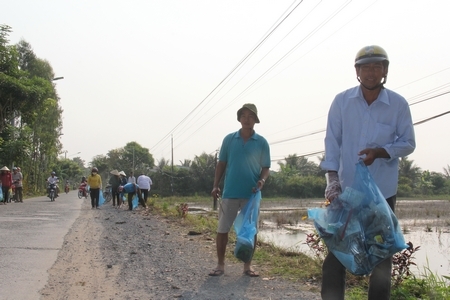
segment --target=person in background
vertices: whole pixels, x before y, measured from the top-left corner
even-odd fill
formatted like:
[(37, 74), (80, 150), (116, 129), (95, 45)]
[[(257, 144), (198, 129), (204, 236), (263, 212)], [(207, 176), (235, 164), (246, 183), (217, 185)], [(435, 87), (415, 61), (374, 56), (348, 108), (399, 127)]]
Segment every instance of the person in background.
[(127, 183), (136, 183), (136, 179), (133, 174), (133, 170), (132, 172), (131, 170), (130, 175), (128, 178)]
[(66, 180), (65, 185), (65, 191), (67, 194), (70, 190), (70, 185), (69, 180)]
[(87, 189), (87, 180), (85, 176), (82, 176), (81, 182), (79, 188), (80, 189), (82, 190), (83, 196), (83, 197), (87, 197), (88, 190)]
[(5, 204), (9, 202), (9, 190), (13, 184), (12, 177), (10, 170), (5, 166), (0, 169), (0, 179), (3, 196), (3, 204)]
[(122, 194), (123, 193), (127, 193), (128, 195), (128, 199), (127, 197), (129, 209), (130, 211), (133, 210), (133, 206), (132, 201), (134, 197), (134, 195), (137, 195), (140, 204), (145, 208), (147, 208), (147, 206), (142, 197), (142, 195), (140, 189), (138, 185), (134, 183), (127, 183), (127, 184), (123, 186)]
[(55, 197), (56, 199), (59, 195), (59, 189), (58, 184), (59, 180), (57, 176), (56, 178), (56, 174), (53, 170), (50, 177), (48, 177), (47, 182), (47, 195), (49, 198), (50, 190), (50, 184), (54, 184), (56, 189), (56, 193)]
[(126, 173), (124, 171), (120, 171), (119, 173), (121, 181), (121, 186), (123, 186), (127, 184), (128, 183), (127, 180)]
[[(217, 200), (221, 192), (219, 184), (223, 175), (225, 175), (224, 182), (224, 188), (219, 210), (219, 218), (216, 241), (216, 246), (218, 261), (216, 268), (209, 273), (210, 276), (219, 276), (224, 274), (226, 248), (228, 241), (228, 234), (237, 216), (239, 210), (243, 208), (257, 188), (262, 189), (269, 175), (269, 169), (271, 164), (269, 144), (265, 138), (255, 132), (254, 127), (255, 123), (260, 123), (258, 116), (257, 109), (254, 104), (246, 103), (237, 112), (237, 119), (241, 124), (241, 129), (236, 132), (228, 134), (223, 140), (219, 155), (219, 160), (216, 167), (213, 188), (211, 192), (212, 197)], [(244, 264), (244, 274), (251, 277), (256, 277), (260, 275), (252, 269), (251, 261)], [(254, 250), (256, 247), (257, 237), (255, 234), (255, 241)]]
[[(331, 202), (347, 187), (351, 187), (355, 174), (357, 162), (362, 159), (392, 210), (395, 211), (399, 157), (407, 156), (413, 152), (416, 146), (414, 130), (409, 105), (403, 97), (385, 87), (389, 64), (388, 55), (384, 49), (374, 44), (363, 48), (357, 52), (354, 65), (357, 79), (360, 84), (337, 95), (331, 105), (328, 115), (325, 143), (325, 158), (321, 163), (321, 168), (327, 172), (327, 186), (325, 192), (326, 199)], [(323, 275), (321, 291), (322, 299), (344, 300), (345, 294), (345, 287), (346, 269), (330, 250), (324, 261), (322, 269)], [(390, 300), (392, 259), (388, 258), (376, 266), (370, 276), (369, 282), (368, 299), (373, 300)]]
[(117, 200), (117, 207), (120, 208), (122, 204), (122, 200), (120, 196), (119, 189), (120, 184), (121, 186), (121, 181), (119, 172), (116, 170), (114, 170), (110, 172), (112, 175), (109, 180), (109, 184), (111, 184), (112, 202), (113, 202), (112, 206), (115, 207), (116, 207), (116, 198)]
[(124, 197), (123, 188), (127, 183), (127, 178), (126, 174), (123, 170), (119, 172), (121, 183), (120, 188), (119, 186), (119, 190), (120, 196), (122, 203), (125, 201)]
[(141, 173), (139, 177), (137, 179), (137, 184), (143, 194), (143, 198), (145, 203), (147, 203), (149, 192), (151, 188), (152, 182), (151, 178), (148, 176), (142, 173)]
[(99, 201), (100, 191), (102, 188), (102, 181), (101, 177), (98, 173), (98, 169), (95, 167), (93, 167), (90, 174), (87, 179), (87, 183), (90, 189), (91, 205), (93, 210), (94, 208), (99, 209)]
[(23, 185), (22, 180), (23, 182), (23, 177), (22, 173), (18, 171), (17, 167), (13, 167), (13, 172), (12, 176), (13, 184), (15, 188), (15, 192), (14, 196), (15, 198), (15, 202), (18, 202), (23, 203)]

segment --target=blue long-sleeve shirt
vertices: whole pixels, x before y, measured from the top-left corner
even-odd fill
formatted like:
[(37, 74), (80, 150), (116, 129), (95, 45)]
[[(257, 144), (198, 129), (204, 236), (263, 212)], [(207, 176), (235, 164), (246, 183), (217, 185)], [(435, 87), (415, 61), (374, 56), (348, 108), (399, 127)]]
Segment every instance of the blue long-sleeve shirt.
[(382, 89), (377, 99), (369, 106), (363, 96), (360, 86), (356, 86), (341, 93), (336, 96), (329, 110), (325, 142), (325, 159), (321, 164), (321, 169), (338, 171), (342, 189), (352, 185), (355, 172), (355, 165), (359, 159), (358, 152), (366, 148), (384, 148), (391, 158), (378, 158), (368, 168), (374, 179), (384, 196), (388, 198), (396, 194), (398, 182), (398, 167), (399, 157), (403, 157), (412, 153), (416, 147), (414, 130), (409, 106), (406, 100), (398, 94), (388, 89)]

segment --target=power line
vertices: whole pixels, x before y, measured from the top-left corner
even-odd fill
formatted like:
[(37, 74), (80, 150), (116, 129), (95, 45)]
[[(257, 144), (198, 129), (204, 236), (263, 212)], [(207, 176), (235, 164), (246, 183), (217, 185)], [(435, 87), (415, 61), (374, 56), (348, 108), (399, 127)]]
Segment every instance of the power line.
[[(351, 1), (349, 0), (337, 9), (309, 33), (299, 42), (287, 52), (278, 60), (270, 67), (255, 80), (241, 92), (231, 101), (229, 102), (229, 106), (236, 101), (241, 96), (259, 81), (263, 78), (274, 68), (290, 55), (302, 44), (320, 30), (324, 26), (329, 22), (347, 6)], [(179, 145), (183, 144), (187, 140), (193, 135), (197, 132), (218, 115), (220, 111), (214, 115), (206, 121), (201, 126), (182, 141)], [(298, 6), (297, 5), (294, 9)]]
[(450, 111), (448, 111), (443, 113), (442, 113), (429, 118), (423, 120), (418, 122), (416, 122), (412, 125), (420, 125), (427, 122), (432, 120), (443, 116), (450, 113)]
[[(446, 112), (436, 115), (433, 116), (418, 122), (413, 123), (414, 126), (423, 124), (430, 121), (438, 118), (450, 113), (450, 111), (446, 111)], [(299, 156), (307, 157), (323, 153), (325, 152), (323, 149), (322, 151), (318, 151), (312, 152), (306, 154), (300, 155)], [(273, 159), (270, 161), (281, 161), (286, 159)], [(272, 145), (273, 143), (269, 144)]]
[(165, 139), (178, 128), (181, 124), (185, 122), (187, 118), (203, 104), (209, 97), (216, 90), (243, 64), (247, 61), (250, 56), (259, 48), (285, 20), (292, 14), (292, 12), (304, 1), (302, 0), (271, 30), (267, 34), (242, 60), (227, 74), (225, 78), (221, 80), (207, 96), (196, 106), (167, 134), (154, 146), (150, 149), (154, 149), (159, 143)]

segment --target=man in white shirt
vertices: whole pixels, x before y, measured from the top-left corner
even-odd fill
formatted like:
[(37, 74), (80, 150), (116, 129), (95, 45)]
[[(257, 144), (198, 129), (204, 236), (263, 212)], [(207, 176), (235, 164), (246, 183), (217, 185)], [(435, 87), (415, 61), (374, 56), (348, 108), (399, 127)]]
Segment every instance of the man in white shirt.
[(49, 197), (50, 189), (50, 184), (54, 184), (56, 188), (56, 195), (54, 196), (58, 197), (59, 195), (59, 188), (57, 182), (58, 184), (59, 180), (57, 176), (56, 178), (56, 174), (55, 172), (51, 172), (51, 176), (47, 178), (47, 185), (48, 183), (47, 190), (48, 195)]
[[(357, 54), (354, 65), (359, 85), (338, 94), (333, 101), (329, 110), (325, 143), (325, 158), (321, 163), (321, 168), (327, 172), (328, 179), (325, 194), (326, 198), (331, 202), (347, 187), (351, 188), (356, 170), (356, 163), (362, 159), (393, 212), (395, 212), (396, 197), (398, 182), (398, 170), (399, 158), (410, 154), (416, 149), (415, 137), (411, 114), (408, 103), (402, 96), (384, 87), (387, 78), (389, 63), (386, 51), (378, 46), (373, 45), (362, 48)], [(346, 269), (330, 250), (323, 264), (321, 297), (325, 300), (343, 300), (345, 296), (345, 289)], [(388, 258), (377, 265), (369, 277), (368, 300), (390, 300), (392, 258)]]
[(133, 175), (133, 170), (132, 172), (131, 170), (130, 175), (128, 178), (127, 183), (132, 183), (136, 184), (136, 179)]
[(152, 182), (151, 178), (148, 176), (142, 173), (141, 174), (137, 180), (137, 184), (144, 195), (143, 196), (145, 203), (147, 203), (148, 195), (151, 188)]

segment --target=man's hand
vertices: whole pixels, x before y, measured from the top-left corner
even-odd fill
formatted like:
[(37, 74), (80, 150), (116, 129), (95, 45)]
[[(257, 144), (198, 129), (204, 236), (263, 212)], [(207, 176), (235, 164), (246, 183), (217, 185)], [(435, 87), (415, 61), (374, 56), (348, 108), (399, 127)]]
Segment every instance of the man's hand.
[(363, 161), (366, 166), (370, 166), (377, 158), (390, 158), (390, 156), (384, 148), (368, 148), (361, 150), (358, 154), (358, 155), (363, 156)]
[(265, 179), (261, 179), (257, 182), (257, 186), (252, 188), (252, 192), (255, 193), (258, 191), (256, 190), (262, 190), (263, 187), (265, 183)]
[(212, 191), (211, 190), (211, 195), (213, 198), (213, 199), (217, 200), (220, 196), (221, 191), (219, 187), (214, 187)]
[(326, 173), (327, 182), (327, 186), (325, 190), (325, 198), (331, 202), (342, 193), (339, 178), (337, 172), (333, 171)]

